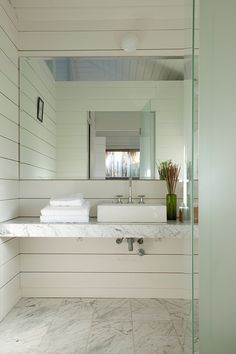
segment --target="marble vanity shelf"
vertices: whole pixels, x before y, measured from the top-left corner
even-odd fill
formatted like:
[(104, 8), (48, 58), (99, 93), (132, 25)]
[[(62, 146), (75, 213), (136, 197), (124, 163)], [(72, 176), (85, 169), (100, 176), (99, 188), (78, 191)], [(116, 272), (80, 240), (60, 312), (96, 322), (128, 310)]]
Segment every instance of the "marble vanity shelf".
[[(83, 238), (86, 237), (95, 238), (99, 237), (110, 238), (130, 237), (157, 238), (182, 238), (189, 237), (191, 229), (191, 224), (181, 224), (177, 222), (159, 223), (97, 223), (97, 219), (90, 219), (90, 222), (81, 224), (77, 223), (40, 223), (39, 218), (21, 218), (16, 218), (0, 224), (0, 237), (79, 237)], [(198, 229), (196, 224), (195, 227), (195, 238), (197, 235)]]

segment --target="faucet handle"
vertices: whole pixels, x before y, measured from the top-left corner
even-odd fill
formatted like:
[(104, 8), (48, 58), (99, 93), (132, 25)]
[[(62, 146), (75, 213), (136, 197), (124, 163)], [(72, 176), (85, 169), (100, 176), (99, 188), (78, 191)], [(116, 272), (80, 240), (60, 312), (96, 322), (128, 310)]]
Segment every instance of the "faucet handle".
[(145, 195), (141, 194), (143, 195), (138, 195), (139, 199), (139, 204), (144, 204), (145, 203), (144, 200)]
[(120, 194), (115, 196), (117, 197), (117, 204), (122, 204), (122, 200), (120, 199), (124, 196)]

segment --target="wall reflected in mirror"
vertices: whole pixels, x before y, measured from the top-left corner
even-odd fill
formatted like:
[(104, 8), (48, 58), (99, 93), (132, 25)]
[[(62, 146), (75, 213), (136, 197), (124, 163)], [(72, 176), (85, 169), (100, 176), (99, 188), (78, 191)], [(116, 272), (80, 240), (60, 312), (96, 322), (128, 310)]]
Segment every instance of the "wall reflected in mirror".
[[(160, 161), (170, 159), (176, 163), (183, 164), (184, 138), (184, 62), (183, 58), (133, 57), (68, 58), (28, 58), (20, 58), (20, 174), (22, 179), (119, 179), (123, 178), (152, 179), (159, 178), (156, 165)], [(39, 96), (44, 102), (44, 110), (43, 123), (37, 119), (37, 103)]]

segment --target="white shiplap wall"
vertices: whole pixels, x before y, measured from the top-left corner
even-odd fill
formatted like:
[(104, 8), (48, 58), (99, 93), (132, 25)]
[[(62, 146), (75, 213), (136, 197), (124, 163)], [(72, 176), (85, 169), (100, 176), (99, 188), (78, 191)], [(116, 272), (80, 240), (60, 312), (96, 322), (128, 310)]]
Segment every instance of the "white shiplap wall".
[[(126, 240), (120, 245), (116, 244), (115, 239), (79, 239), (73, 238), (61, 239), (34, 239), (21, 239), (21, 276), (22, 296), (39, 296), (58, 297), (62, 296), (75, 297), (115, 297), (184, 298), (185, 264), (185, 258), (190, 256), (184, 255), (184, 239), (158, 240), (145, 239), (142, 246), (135, 243), (133, 253), (128, 252)], [(140, 257), (136, 254), (141, 247), (145, 249), (145, 256)], [(197, 279), (197, 255), (196, 260), (196, 281)]]
[[(2, 0), (0, 3), (0, 221), (4, 221), (18, 216), (19, 210), (19, 199), (18, 163), (19, 159), (18, 152), (18, 131), (19, 127), (18, 122), (18, 54), (17, 47), (18, 43), (17, 22), (13, 10), (8, 2)], [(20, 295), (19, 260), (19, 240), (0, 238), (0, 321), (18, 300)]]
[[(145, 249), (147, 255), (143, 257), (137, 257), (137, 243), (133, 253), (127, 252), (127, 242), (117, 246), (114, 239), (36, 239), (32, 240), (28, 238), (21, 240), (21, 283), (23, 296), (72, 296), (125, 297), (184, 297), (185, 267), (185, 249), (183, 240), (165, 240), (158, 242), (151, 240), (145, 240), (144, 245), (139, 247)], [(111, 202), (117, 194), (122, 194), (127, 197), (128, 193), (128, 181), (122, 181), (82, 180), (42, 181), (21, 181), (21, 215), (37, 216), (52, 195), (82, 191), (85, 197), (90, 200), (92, 206), (91, 215), (96, 215), (96, 204), (100, 201), (105, 200)], [(147, 202), (164, 204), (166, 192), (165, 181), (133, 181), (133, 188), (134, 196), (145, 193)], [(177, 190), (178, 195), (181, 199), (182, 191), (182, 186), (179, 182)]]
[[(20, 150), (21, 172), (21, 178), (50, 178), (55, 178), (56, 174), (56, 102), (55, 81), (50, 71), (44, 61), (39, 59), (22, 58), (20, 62), (20, 121), (21, 125), (20, 134)], [(38, 96), (42, 98), (44, 102), (44, 115), (42, 124), (37, 118), (37, 100)]]

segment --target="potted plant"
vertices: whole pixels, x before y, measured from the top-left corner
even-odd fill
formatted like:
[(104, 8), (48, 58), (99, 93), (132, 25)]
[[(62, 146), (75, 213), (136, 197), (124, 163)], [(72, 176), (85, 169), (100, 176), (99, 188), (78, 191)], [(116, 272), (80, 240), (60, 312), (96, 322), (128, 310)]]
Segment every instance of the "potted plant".
[(158, 168), (159, 175), (161, 180), (165, 180), (166, 182), (168, 193), (166, 196), (167, 218), (167, 220), (176, 220), (177, 204), (177, 196), (175, 193), (179, 175), (181, 167), (177, 164), (173, 164), (171, 160), (167, 160), (160, 163), (157, 168)]

